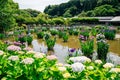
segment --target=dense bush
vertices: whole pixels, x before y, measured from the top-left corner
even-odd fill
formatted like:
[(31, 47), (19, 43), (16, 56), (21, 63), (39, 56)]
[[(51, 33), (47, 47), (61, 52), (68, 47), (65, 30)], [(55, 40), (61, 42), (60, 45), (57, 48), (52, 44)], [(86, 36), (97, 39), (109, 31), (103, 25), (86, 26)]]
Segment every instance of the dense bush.
[(114, 30), (105, 30), (104, 33), (106, 39), (110, 40), (114, 40), (116, 33)]
[(37, 35), (37, 37), (40, 39), (44, 37), (44, 32), (40, 31), (42, 32), (38, 32)]

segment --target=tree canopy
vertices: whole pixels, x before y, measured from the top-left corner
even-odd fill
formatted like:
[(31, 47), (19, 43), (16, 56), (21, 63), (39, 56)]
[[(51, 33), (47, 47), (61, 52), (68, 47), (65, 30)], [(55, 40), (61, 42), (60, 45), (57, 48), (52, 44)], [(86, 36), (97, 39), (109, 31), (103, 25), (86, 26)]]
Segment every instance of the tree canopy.
[[(79, 14), (81, 15), (82, 13), (82, 16), (84, 11), (85, 14), (89, 14), (85, 16), (92, 16), (90, 15), (95, 16), (111, 16), (120, 15), (119, 12), (120, 14), (120, 6), (119, 8), (120, 4), (120, 0), (71, 0), (66, 3), (63, 3), (59, 5), (50, 5), (46, 7), (44, 11), (45, 13), (50, 15), (51, 16), (61, 16), (68, 17), (75, 16)], [(102, 15), (101, 12), (100, 13), (101, 15), (97, 15), (99, 14), (95, 11), (98, 10), (103, 11)], [(111, 8), (107, 11), (106, 12), (106, 8), (108, 8), (104, 5), (109, 5), (108, 7)], [(102, 9), (103, 8), (105, 9)]]

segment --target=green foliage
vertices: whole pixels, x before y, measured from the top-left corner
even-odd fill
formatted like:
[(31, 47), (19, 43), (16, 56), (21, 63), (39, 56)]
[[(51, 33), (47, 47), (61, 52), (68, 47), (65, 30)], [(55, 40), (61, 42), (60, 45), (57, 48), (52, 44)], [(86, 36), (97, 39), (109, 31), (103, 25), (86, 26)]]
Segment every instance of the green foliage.
[(114, 30), (105, 30), (104, 34), (106, 39), (110, 40), (114, 40), (116, 33), (115, 34)]
[(73, 34), (77, 36), (78, 36), (79, 32), (79, 31), (75, 29), (74, 31), (73, 29)]
[(66, 42), (68, 41), (69, 36), (65, 33), (63, 36), (63, 41)]
[(47, 28), (46, 27), (42, 27), (42, 31), (47, 31)]
[(44, 37), (44, 32), (40, 31), (42, 32), (38, 32), (37, 34), (37, 38), (41, 39), (42, 38)]
[(102, 60), (106, 61), (107, 55), (109, 48), (109, 46), (106, 42), (102, 41), (101, 42), (97, 42), (97, 48), (98, 58)]
[(82, 52), (83, 52), (85, 56), (90, 57), (91, 57), (92, 53), (93, 55), (94, 49), (94, 40), (89, 40), (85, 41), (81, 41), (80, 43)]
[(49, 50), (53, 50), (54, 44), (55, 46), (56, 38), (52, 39), (47, 39), (46, 42), (48, 49)]
[(4, 38), (4, 34), (2, 33), (0, 33), (0, 39), (3, 39)]
[(68, 31), (69, 35), (72, 35), (74, 33), (73, 29), (71, 29)]
[(106, 61), (108, 50), (109, 52), (109, 46), (105, 39), (105, 36), (102, 34), (98, 34), (96, 38), (97, 38), (97, 48), (98, 58), (104, 61)]
[(24, 11), (27, 11), (30, 15), (32, 17), (36, 17), (42, 12), (36, 11), (38, 10), (28, 9), (24, 9)]
[(64, 34), (64, 32), (60, 31), (58, 33), (59, 38), (62, 38)]
[(58, 25), (60, 24), (64, 24), (64, 19), (60, 18), (53, 18), (53, 22)]
[[(119, 15), (120, 12), (118, 11), (120, 10), (119, 5), (120, 5), (119, 3), (120, 1), (118, 0), (69, 0), (68, 2), (57, 5), (50, 5), (45, 8), (44, 12), (50, 15), (55, 17), (56, 16), (72, 17), (76, 16), (77, 15), (84, 17), (87, 16), (91, 17), (98, 16), (110, 16)], [(106, 4), (109, 5), (111, 6), (105, 6)], [(108, 12), (107, 10), (108, 8)]]
[(98, 22), (98, 20), (99, 19), (95, 18), (83, 17), (81, 18), (73, 18), (72, 17), (71, 22), (76, 23), (76, 22), (80, 22), (83, 23), (81, 22), (85, 23), (96, 22)]
[(51, 35), (55, 35), (54, 36), (58, 34), (58, 31), (55, 29), (51, 29), (50, 31)]
[(29, 36), (19, 35), (18, 40), (19, 41), (23, 43), (26, 42), (28, 43), (29, 46), (33, 40), (32, 36), (27, 35)]
[[(1, 4), (0, 9), (0, 31), (2, 32), (6, 31), (10, 28), (15, 26), (16, 24), (14, 17), (13, 18), (14, 12), (17, 8), (18, 10), (18, 5), (11, 0), (1, 0), (0, 3)], [(12, 4), (12, 5), (11, 6), (11, 4)]]
[(89, 31), (83, 31), (79, 33), (81, 34), (79, 35), (82, 35), (87, 38), (89, 37)]
[(92, 36), (96, 36), (97, 34), (97, 30), (94, 28), (92, 28), (91, 33)]
[(114, 16), (116, 12), (116, 9), (114, 8), (110, 5), (101, 5), (103, 6), (96, 7), (93, 12), (95, 13), (95, 16)]

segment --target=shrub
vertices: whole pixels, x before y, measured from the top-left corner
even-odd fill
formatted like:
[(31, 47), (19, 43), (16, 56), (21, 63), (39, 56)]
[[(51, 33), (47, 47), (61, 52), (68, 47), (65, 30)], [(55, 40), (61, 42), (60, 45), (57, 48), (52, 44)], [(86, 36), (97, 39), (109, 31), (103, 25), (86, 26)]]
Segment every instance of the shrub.
[(40, 39), (44, 37), (44, 32), (38, 32), (37, 35), (38, 38)]
[(104, 33), (106, 39), (110, 40), (114, 40), (116, 32), (113, 30), (105, 30)]

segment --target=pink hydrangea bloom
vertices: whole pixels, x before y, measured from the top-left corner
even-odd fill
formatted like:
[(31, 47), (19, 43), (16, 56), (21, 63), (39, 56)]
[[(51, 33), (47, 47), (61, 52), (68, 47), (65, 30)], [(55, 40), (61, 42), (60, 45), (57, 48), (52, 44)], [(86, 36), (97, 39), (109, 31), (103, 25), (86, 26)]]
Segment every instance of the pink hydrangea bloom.
[(29, 47), (25, 47), (27, 48), (24, 48), (24, 50), (29, 51), (33, 51), (33, 49)]
[(7, 47), (7, 50), (14, 51), (20, 51), (21, 49), (19, 46), (11, 45)]
[(47, 59), (52, 60), (54, 60), (58, 58), (54, 55), (49, 55), (51, 56), (47, 56)]

